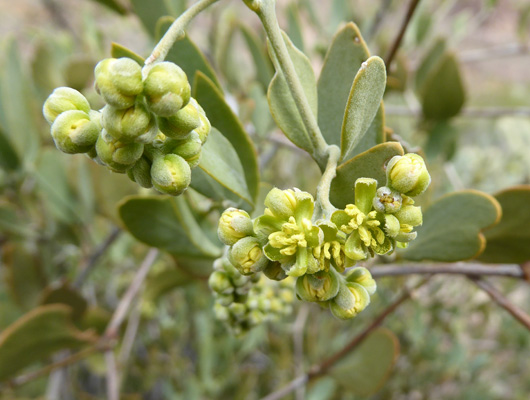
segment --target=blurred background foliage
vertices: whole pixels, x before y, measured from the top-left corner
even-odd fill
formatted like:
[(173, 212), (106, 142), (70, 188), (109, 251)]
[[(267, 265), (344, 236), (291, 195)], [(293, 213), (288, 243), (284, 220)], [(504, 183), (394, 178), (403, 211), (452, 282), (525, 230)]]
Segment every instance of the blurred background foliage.
[[(106, 362), (98, 351), (80, 362), (19, 386), (15, 377), (44, 366), (69, 351), (89, 347), (103, 331), (148, 248), (124, 229), (140, 236), (123, 218), (125, 206), (135, 209), (131, 199), (152, 210), (164, 205), (126, 196), (147, 194), (125, 178), (99, 167), (83, 155), (68, 157), (55, 149), (40, 107), (55, 86), (69, 86), (84, 92), (94, 108), (103, 105), (93, 89), (93, 68), (100, 59), (110, 56), (113, 41), (146, 57), (170, 19), (185, 10), (187, 0), (40, 0), (0, 2), (0, 393), (0, 399), (104, 399)], [(385, 109), (390, 138), (424, 150), (434, 179), (430, 199), (458, 189), (476, 189), (492, 194), (512, 186), (530, 183), (530, 80), (526, 66), (529, 62), (530, 4), (522, 0), (421, 1), (389, 72)], [(207, 281), (213, 255), (194, 258), (189, 254), (163, 254), (153, 267), (122, 331), (116, 347), (124, 399), (257, 399), (277, 389), (348, 342), (414, 278), (383, 277), (369, 310), (350, 322), (341, 322), (314, 306), (296, 304), (292, 318), (255, 329), (238, 339), (214, 319)], [(463, 277), (437, 276), (327, 376), (311, 382), (306, 391), (306, 399), (527, 399), (530, 392), (530, 337), (527, 331)], [(182, 41), (184, 55), (224, 90), (225, 97), (256, 145), (262, 181), (260, 192), (266, 193), (272, 185), (314, 191), (320, 172), (308, 155), (288, 142), (275, 126), (267, 105), (266, 90), (273, 73), (258, 20), (238, 1), (223, 1), (199, 17), (188, 33), (206, 58)], [(344, 21), (355, 21), (373, 54), (386, 55), (407, 9), (403, 1), (346, 1), (280, 0), (280, 23), (295, 45), (306, 53), (318, 72), (335, 31)], [(215, 242), (214, 226), (226, 192), (218, 188), (210, 200), (190, 189), (185, 202), (205, 233)], [(530, 296), (525, 282), (498, 279), (497, 283), (515, 304), (527, 306)], [(169, 225), (161, 234), (189, 235)], [(529, 210), (522, 208), (514, 215), (527, 222)], [(160, 245), (155, 239), (141, 238), (146, 243)], [(302, 337), (303, 352), (295, 350)]]

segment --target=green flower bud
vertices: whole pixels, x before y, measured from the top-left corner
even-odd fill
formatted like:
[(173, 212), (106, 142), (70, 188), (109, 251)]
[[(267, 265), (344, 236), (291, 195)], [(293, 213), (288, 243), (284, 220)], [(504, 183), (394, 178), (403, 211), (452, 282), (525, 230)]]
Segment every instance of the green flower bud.
[(253, 235), (253, 224), (248, 213), (243, 210), (239, 210), (235, 208), (229, 208), (224, 211), (220, 218), (218, 228), (218, 234), (220, 241), (229, 246), (233, 245), (238, 241), (244, 237)]
[(209, 134), (211, 130), (211, 124), (202, 108), (195, 100), (196, 99), (193, 99), (189, 102), (195, 104), (195, 106), (199, 112), (200, 123), (199, 127), (195, 129), (195, 132), (197, 132), (203, 144), (205, 143)]
[(214, 304), (214, 312), (216, 319), (221, 321), (228, 322), (230, 319), (230, 315), (229, 311), (225, 305), (224, 307), (221, 303), (218, 303)]
[(43, 114), (48, 123), (52, 124), (59, 115), (66, 111), (75, 110), (82, 111), (86, 113), (90, 113), (90, 106), (88, 101), (81, 93), (74, 89), (67, 87), (59, 87), (52, 92), (43, 105)]
[(120, 109), (125, 109), (133, 106), (138, 95), (142, 93), (143, 87), (141, 69), (140, 65), (130, 58), (110, 58), (100, 61), (95, 68), (95, 87), (97, 92), (102, 95), (106, 102), (115, 108)]
[(424, 161), (422, 157), (416, 154), (410, 153), (403, 156), (394, 156), (389, 162), (386, 169), (387, 181), (387, 186), (388, 186), (408, 196), (416, 196), (424, 192), (429, 186), (431, 179)]
[(190, 164), (190, 168), (193, 168), (198, 165), (200, 159), (202, 144), (198, 135), (196, 132), (192, 132), (186, 139), (178, 141), (171, 139), (166, 140), (163, 146), (164, 152), (167, 153), (177, 154), (183, 158)]
[(354, 282), (359, 284), (363, 286), (371, 296), (374, 294), (377, 288), (376, 282), (373, 278), (369, 270), (363, 267), (358, 267), (353, 269), (346, 279), (349, 282)]
[(335, 297), (339, 290), (339, 278), (332, 268), (329, 272), (323, 271), (311, 275), (307, 274), (297, 278), (296, 285), (296, 291), (298, 295), (302, 300), (310, 302), (325, 301), (329, 300)]
[(413, 227), (417, 226), (422, 225), (423, 220), (422, 214), (421, 207), (409, 205), (408, 206), (404, 206), (401, 210), (394, 214), (403, 226), (403, 224), (409, 225)]
[(132, 181), (138, 183), (141, 187), (146, 188), (150, 188), (153, 186), (151, 176), (151, 162), (145, 157), (141, 157), (131, 168), (127, 170), (127, 174)]
[(239, 320), (243, 319), (245, 315), (247, 310), (244, 304), (240, 303), (236, 303), (234, 302), (228, 306), (228, 308), (230, 312), (233, 317)]
[(161, 62), (150, 69), (144, 83), (144, 93), (150, 109), (158, 115), (164, 117), (169, 117), (175, 114), (184, 106), (189, 102), (191, 90), (186, 74), (180, 67), (173, 63), (169, 62)]
[(210, 289), (216, 292), (221, 294), (226, 293), (232, 293), (234, 289), (230, 281), (230, 280), (226, 274), (220, 271), (214, 271), (210, 276), (208, 282)]
[(377, 189), (376, 195), (373, 200), (373, 206), (376, 211), (387, 214), (395, 213), (401, 208), (402, 204), (402, 196), (399, 192), (393, 191), (389, 188), (385, 186)]
[(113, 171), (116, 172), (123, 173), (134, 165), (139, 160), (142, 155), (144, 146), (140, 143), (123, 143), (109, 135), (104, 129), (96, 142), (96, 149), (99, 159)]
[(157, 117), (159, 128), (162, 132), (169, 137), (176, 139), (183, 139), (188, 136), (190, 132), (202, 126), (201, 116), (196, 106), (197, 102), (193, 99), (190, 99), (190, 102), (183, 108), (173, 115), (166, 117)]
[(103, 129), (102, 122), (102, 113), (98, 111), (94, 110), (90, 110), (88, 114), (91, 121), (95, 123), (97, 126), (99, 131), (101, 131)]
[(249, 275), (263, 270), (267, 265), (269, 261), (264, 254), (260, 244), (256, 238), (251, 236), (248, 236), (241, 239), (234, 244), (229, 253), (229, 259), (232, 263), (239, 271), (242, 275)]
[(92, 149), (98, 138), (100, 131), (97, 124), (91, 121), (87, 113), (77, 110), (70, 110), (61, 113), (54, 121), (51, 128), (51, 134), (55, 144), (58, 149), (68, 154), (83, 153), (90, 151)]
[(269, 209), (272, 214), (277, 217), (286, 220), (288, 220), (290, 216), (293, 216), (297, 205), (297, 202), (294, 191), (290, 189), (286, 190), (281, 190), (277, 188), (273, 188), (267, 195), (264, 202), (265, 206)]
[(401, 227), (400, 221), (396, 217), (395, 215), (389, 214), (385, 214), (384, 217), (384, 222), (383, 229), (386, 234), (390, 237), (394, 238), (395, 237), (399, 234)]
[(102, 119), (103, 125), (107, 132), (116, 139), (125, 142), (130, 142), (134, 141), (142, 143), (150, 143), (158, 133), (158, 129), (153, 115), (142, 102), (136, 102), (133, 106), (126, 109), (117, 109), (108, 105), (104, 107), (102, 114)]
[(329, 303), (332, 314), (338, 318), (343, 320), (350, 319), (354, 317), (368, 306), (370, 302), (370, 296), (367, 290), (360, 284), (352, 282), (348, 282), (346, 285), (341, 287), (336, 297)]
[(217, 303), (223, 306), (227, 307), (234, 302), (234, 295), (231, 293), (223, 293), (221, 294), (216, 294), (215, 299), (216, 297), (216, 303)]
[(282, 268), (281, 263), (277, 262), (270, 262), (262, 271), (266, 277), (270, 279), (275, 281), (279, 281), (283, 280), (288, 277), (284, 269)]
[(162, 193), (168, 194), (176, 196), (182, 194), (188, 187), (191, 181), (191, 170), (187, 162), (180, 156), (173, 154), (168, 154), (155, 157), (151, 168), (151, 177), (155, 188)]
[(248, 322), (251, 327), (253, 327), (259, 325), (265, 321), (267, 320), (266, 316), (262, 311), (258, 310), (254, 310), (249, 313), (248, 318)]

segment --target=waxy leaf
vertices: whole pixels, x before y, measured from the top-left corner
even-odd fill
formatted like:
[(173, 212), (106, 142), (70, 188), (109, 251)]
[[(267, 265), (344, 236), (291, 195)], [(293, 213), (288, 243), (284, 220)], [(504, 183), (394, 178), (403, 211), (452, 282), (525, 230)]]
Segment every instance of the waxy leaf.
[(247, 26), (242, 23), (239, 23), (239, 28), (246, 43), (254, 62), (254, 65), (256, 69), (256, 78), (265, 90), (267, 88), (273, 76), (273, 68), (266, 54), (258, 36)]
[(435, 41), (433, 45), (428, 51), (421, 62), (415, 74), (415, 84), (416, 90), (420, 92), (428, 76), (432, 71), (433, 69), (441, 59), (445, 53), (447, 48), (446, 43), (444, 39), (439, 38)]
[(63, 304), (69, 306), (72, 310), (72, 318), (77, 321), (82, 317), (86, 310), (88, 305), (87, 302), (79, 292), (67, 283), (63, 283), (60, 285), (55, 285), (46, 287), (41, 294), (40, 304), (44, 305), (51, 304)]
[[(222, 87), (212, 66), (197, 45), (186, 35), (181, 39), (174, 43), (166, 57), (166, 61), (174, 62), (183, 69), (187, 76), (191, 86), (193, 88), (195, 84), (194, 82), (197, 71), (200, 71), (212, 81), (218, 90), (222, 92)], [(163, 36), (174, 20), (174, 18), (170, 18), (164, 17), (159, 23), (159, 37)]]
[(252, 206), (254, 197), (250, 194), (246, 184), (244, 170), (235, 149), (229, 141), (213, 127), (207, 140), (202, 149), (202, 153), (199, 168), (224, 187), (244, 200)]
[[(400, 350), (399, 342), (396, 336), (389, 330), (385, 328), (379, 328), (374, 331), (349, 355), (344, 360), (339, 362), (331, 371), (331, 376), (346, 390), (358, 396), (365, 397), (370, 396), (379, 390), (388, 378), (397, 360)], [(362, 371), (362, 373), (355, 373), (352, 371)]]
[(105, 6), (119, 14), (124, 15), (128, 14), (127, 13), (127, 9), (121, 4), (121, 2), (114, 0), (92, 0)]
[(410, 260), (430, 260), (450, 262), (466, 260), (476, 257), (484, 251), (486, 244), (486, 240), (482, 231), (498, 222), (501, 216), (501, 208), (498, 202), (494, 197), (475, 190), (465, 190), (443, 196), (432, 204), (423, 214), (423, 225), (417, 228), (417, 237), (402, 254), (403, 258)]
[(339, 208), (343, 208), (348, 204), (354, 204), (354, 189), (355, 181), (360, 177), (377, 179), (379, 187), (385, 185), (386, 179), (385, 165), (394, 155), (404, 155), (403, 147), (397, 142), (387, 142), (376, 146), (362, 153), (342, 164), (337, 169), (337, 174), (331, 184), (330, 197), (332, 204)]
[(487, 241), (486, 249), (477, 259), (483, 262), (496, 263), (523, 263), (530, 260), (530, 185), (523, 185), (507, 189), (498, 193), (494, 196), (500, 204), (502, 209), (502, 217), (499, 223), (490, 229), (484, 230), (484, 235)]
[(380, 106), (381, 102), (386, 86), (386, 68), (383, 60), (377, 56), (373, 56), (362, 64), (353, 82), (347, 104), (342, 126), (341, 141), (341, 158), (345, 159), (348, 155), (356, 146), (360, 142), (370, 126)]
[(218, 257), (221, 252), (220, 247), (210, 241), (198, 224), (185, 200), (182, 196), (177, 197), (161, 196), (130, 196), (122, 201), (119, 207), (119, 214), (126, 229), (137, 239), (151, 246), (162, 249), (174, 254), (195, 257)]
[[(308, 133), (305, 128), (302, 118), (299, 113), (295, 102), (292, 96), (285, 78), (278, 65), (278, 63), (271, 47), (269, 45), (269, 51), (272, 59), (275, 66), (276, 72), (269, 86), (268, 95), (269, 106), (273, 117), (277, 125), (283, 132), (294, 144), (310, 153), (313, 153), (313, 147)], [(283, 37), (296, 72), (298, 76), (311, 109), (316, 119), (317, 115), (317, 96), (316, 81), (310, 61), (301, 51), (296, 48), (288, 37), (283, 32)]]
[(136, 53), (129, 49), (117, 43), (113, 42), (112, 41), (111, 48), (111, 54), (113, 58), (118, 58), (127, 57), (132, 59), (137, 62), (137, 63), (143, 67), (145, 60), (145, 59)]
[(44, 360), (60, 350), (78, 348), (94, 342), (96, 338), (92, 332), (83, 332), (74, 327), (71, 320), (71, 308), (65, 305), (54, 304), (37, 307), (13, 323), (0, 334), (0, 381), (13, 376), (26, 367), (38, 361)]
[(328, 144), (340, 145), (341, 137), (341, 131), (346, 105), (355, 76), (361, 66), (370, 56), (369, 50), (356, 25), (350, 22), (336, 33), (325, 57), (324, 63), (318, 81), (318, 120), (321, 131)]
[[(231, 144), (235, 150), (243, 168), (244, 176), (249, 195), (244, 196), (252, 204), (257, 194), (259, 179), (259, 175), (256, 151), (253, 144), (238, 118), (226, 102), (222, 94), (208, 77), (199, 71), (196, 75), (193, 90), (193, 95), (204, 110), (210, 122)], [(204, 147), (215, 151), (212, 145), (208, 145), (209, 138)], [(205, 155), (203, 152), (202, 161), (208, 162)], [(219, 154), (219, 156), (226, 158), (225, 155)], [(220, 149), (218, 152), (223, 153)]]
[(151, 36), (155, 37), (156, 33), (156, 29), (157, 21), (162, 17), (170, 14), (170, 10), (167, 8), (167, 4), (165, 0), (151, 0), (147, 1), (143, 0), (131, 0), (132, 7), (134, 12), (138, 17), (145, 28)]
[(439, 120), (447, 119), (453, 117), (459, 113), (463, 106), (465, 101), (465, 89), (463, 84), (459, 66), (455, 56), (451, 53), (446, 53), (433, 69), (428, 75), (422, 85), (420, 91), (423, 116), (428, 119)]

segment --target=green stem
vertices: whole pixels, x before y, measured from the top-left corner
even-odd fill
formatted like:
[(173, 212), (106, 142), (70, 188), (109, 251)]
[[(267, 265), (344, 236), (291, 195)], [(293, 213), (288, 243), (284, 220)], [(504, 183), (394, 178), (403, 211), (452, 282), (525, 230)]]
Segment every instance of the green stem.
[(340, 150), (338, 146), (334, 145), (330, 145), (328, 148), (328, 158), (326, 167), (317, 188), (317, 196), (316, 200), (317, 204), (321, 209), (325, 218), (329, 218), (336, 209), (331, 203), (329, 198), (331, 182), (335, 178), (338, 161), (340, 157)]
[(185, 30), (192, 19), (196, 17), (198, 14), (218, 0), (199, 0), (178, 17), (172, 24), (164, 35), (155, 47), (150, 56), (146, 59), (145, 64), (147, 66), (155, 64), (164, 60), (174, 43), (185, 36)]
[(287, 83), (312, 144), (314, 149), (312, 155), (322, 169), (325, 164), (327, 155), (327, 144), (322, 135), (315, 116), (312, 111), (285, 44), (278, 23), (275, 10), (275, 0), (246, 0), (247, 5), (258, 15), (264, 27), (272, 48), (276, 55), (281, 71), (285, 77)]

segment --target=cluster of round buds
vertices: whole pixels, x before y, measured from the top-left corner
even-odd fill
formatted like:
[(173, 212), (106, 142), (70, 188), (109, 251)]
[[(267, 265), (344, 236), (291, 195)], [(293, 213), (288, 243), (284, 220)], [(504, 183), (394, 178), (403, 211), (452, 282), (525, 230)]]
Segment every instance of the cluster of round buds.
[(180, 195), (191, 183), (191, 169), (199, 164), (202, 147), (209, 134), (211, 127), (203, 109), (190, 95), (190, 86), (186, 75), (180, 67), (170, 62), (162, 62), (150, 67), (142, 67), (130, 58), (110, 58), (100, 61), (95, 68), (95, 88), (107, 103), (101, 111), (91, 110), (88, 102), (84, 96), (74, 89), (63, 87), (55, 89), (44, 104), (43, 113), (48, 122), (52, 125), (51, 134), (58, 149), (69, 154), (86, 153), (95, 161), (118, 173), (126, 173), (131, 180), (146, 188), (152, 187), (165, 194)]
[(275, 321), (292, 313), (292, 304), (294, 300), (293, 285), (288, 281), (276, 282), (265, 279), (260, 273), (249, 276), (241, 275), (238, 271), (225, 256), (214, 261), (214, 270), (209, 279), (209, 287), (213, 291), (215, 299), (214, 311), (217, 319), (225, 322), (237, 336), (266, 321)]
[(314, 200), (310, 194), (297, 189), (291, 190), (272, 189), (266, 197), (264, 214), (252, 220), (245, 211), (232, 208), (225, 211), (220, 219), (218, 233), (220, 240), (229, 247), (228, 257), (237, 270), (244, 275), (251, 275), (262, 270), (267, 277), (276, 280), (281, 280), (289, 276), (297, 278), (296, 289), (298, 297), (306, 301), (328, 304), (333, 314), (340, 318), (352, 318), (367, 306), (377, 286), (366, 268), (356, 268), (347, 277), (342, 274), (346, 269), (370, 257), (392, 253), (397, 246), (404, 247), (416, 237), (415, 227), (422, 224), (422, 209), (414, 205), (412, 197), (424, 192), (430, 183), (430, 177), (421, 156), (412, 154), (393, 158), (388, 164), (386, 185), (377, 189), (378, 181), (370, 178), (359, 178), (355, 183), (355, 202), (346, 206), (344, 210), (335, 210), (329, 219), (314, 220)]

